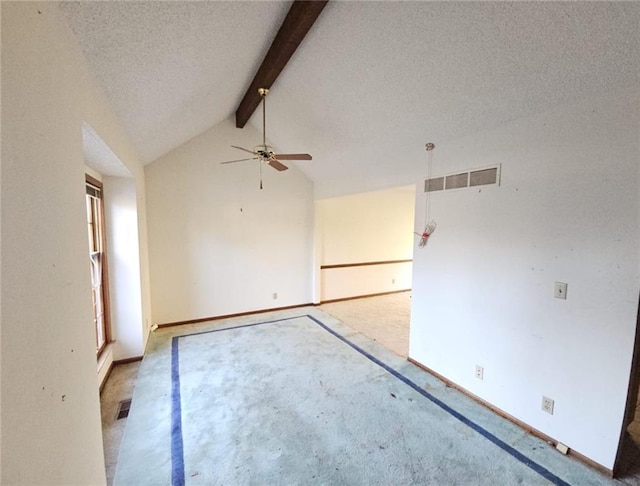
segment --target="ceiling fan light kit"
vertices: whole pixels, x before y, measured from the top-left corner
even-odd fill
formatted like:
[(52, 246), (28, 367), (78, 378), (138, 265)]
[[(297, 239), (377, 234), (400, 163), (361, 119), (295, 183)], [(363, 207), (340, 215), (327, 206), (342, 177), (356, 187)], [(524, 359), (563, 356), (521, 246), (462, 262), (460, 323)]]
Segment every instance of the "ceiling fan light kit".
[[(258, 92), (262, 99), (263, 115), (263, 131), (262, 144), (258, 145), (251, 150), (239, 146), (231, 145), (232, 147), (254, 155), (254, 157), (223, 162), (220, 164), (228, 164), (252, 160), (258, 160), (261, 164), (264, 163), (279, 171), (284, 171), (289, 168), (279, 160), (312, 160), (312, 156), (308, 154), (275, 154), (272, 147), (266, 144), (266, 98), (269, 92), (269, 88), (259, 88)], [(262, 177), (261, 175), (260, 186), (262, 190)]]

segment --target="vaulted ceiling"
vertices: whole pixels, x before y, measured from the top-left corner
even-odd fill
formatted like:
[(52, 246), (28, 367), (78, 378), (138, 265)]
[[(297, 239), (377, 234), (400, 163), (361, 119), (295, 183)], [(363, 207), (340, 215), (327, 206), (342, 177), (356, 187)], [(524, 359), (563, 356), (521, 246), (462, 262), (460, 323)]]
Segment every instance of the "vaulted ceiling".
[[(346, 2), (330, 1), (273, 86), (268, 101), (268, 137), (278, 152), (311, 152), (315, 160), (296, 164), (316, 185), (317, 194), (324, 195), (413, 183), (424, 170), (425, 143), (450, 141), (570, 102), (640, 84), (640, 2)], [(64, 2), (60, 5), (99, 83), (146, 164), (233, 115), (292, 3), (288, 2), (105, 2)], [(260, 110), (251, 117), (250, 124), (261, 127)]]

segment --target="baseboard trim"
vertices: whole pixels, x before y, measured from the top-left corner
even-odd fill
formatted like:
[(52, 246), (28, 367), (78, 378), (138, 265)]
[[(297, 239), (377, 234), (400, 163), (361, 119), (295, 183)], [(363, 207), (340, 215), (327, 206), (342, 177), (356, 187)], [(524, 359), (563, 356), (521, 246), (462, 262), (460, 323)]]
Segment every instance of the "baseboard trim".
[(117, 360), (113, 361), (113, 365), (120, 365), (127, 364), (143, 360), (143, 356), (134, 356), (134, 357)]
[(134, 362), (141, 361), (143, 358), (143, 356), (136, 356), (134, 357), (112, 361), (109, 366), (104, 378), (99, 387), (99, 394), (101, 394), (109, 378), (111, 373), (113, 370), (114, 366), (119, 365), (128, 364)]
[(189, 320), (158, 324), (157, 328), (164, 328), (204, 322), (239, 317), (261, 314), (269, 312), (273, 312), (286, 310), (306, 307), (313, 306), (313, 303), (307, 303), (305, 304), (300, 304), (296, 305), (273, 308), (229, 314), (208, 317)]
[[(502, 410), (474, 394), (452, 381), (412, 358), (408, 356), (407, 360), (411, 363), (442, 381), (448, 386), (455, 389), (504, 418), (515, 424), (532, 435), (541, 439), (556, 448), (558, 441)], [(570, 448), (568, 454), (587, 465), (613, 479), (613, 470), (609, 469), (584, 455)]]
[(392, 291), (377, 293), (361, 295), (348, 297), (344, 298), (334, 299), (322, 301), (318, 304), (312, 304), (316, 306), (324, 304), (354, 300), (372, 297), (382, 296), (387, 295), (406, 292), (411, 291), (411, 287), (407, 289), (404, 289)]
[(273, 308), (264, 309), (244, 312), (205, 317), (201, 318), (166, 323), (162, 323), (157, 325), (159, 329), (184, 325), (193, 324), (224, 319), (254, 315), (270, 312), (280, 311), (306, 307), (313, 306), (318, 306), (326, 303), (330, 303), (380, 296), (411, 291), (411, 288), (398, 290), (378, 293), (361, 295), (344, 298), (328, 300), (317, 303), (309, 303)]

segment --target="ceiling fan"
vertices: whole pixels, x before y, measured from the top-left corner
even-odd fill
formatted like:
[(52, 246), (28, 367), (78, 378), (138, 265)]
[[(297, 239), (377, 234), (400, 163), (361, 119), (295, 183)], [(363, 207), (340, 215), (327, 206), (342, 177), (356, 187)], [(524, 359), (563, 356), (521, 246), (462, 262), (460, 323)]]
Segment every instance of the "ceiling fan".
[[(262, 99), (263, 117), (263, 135), (262, 144), (257, 146), (252, 150), (233, 145), (232, 147), (252, 154), (254, 157), (222, 162), (220, 164), (228, 164), (252, 160), (260, 160), (260, 168), (262, 168), (262, 162), (279, 171), (283, 171), (289, 168), (280, 161), (283, 160), (312, 160), (312, 156), (308, 154), (275, 154), (271, 146), (266, 145), (266, 97), (270, 90), (266, 88), (259, 88), (258, 92)], [(259, 187), (262, 189), (262, 180)]]

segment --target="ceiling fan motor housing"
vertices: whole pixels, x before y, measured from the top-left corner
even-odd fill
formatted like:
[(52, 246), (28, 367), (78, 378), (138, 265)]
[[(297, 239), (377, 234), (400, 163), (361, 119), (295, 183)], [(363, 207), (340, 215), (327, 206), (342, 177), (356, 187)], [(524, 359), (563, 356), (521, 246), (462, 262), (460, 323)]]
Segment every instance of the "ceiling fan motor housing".
[(274, 153), (271, 147), (267, 146), (264, 146), (260, 145), (254, 149), (256, 154), (259, 156), (262, 161), (267, 160), (274, 156)]

